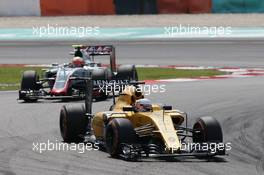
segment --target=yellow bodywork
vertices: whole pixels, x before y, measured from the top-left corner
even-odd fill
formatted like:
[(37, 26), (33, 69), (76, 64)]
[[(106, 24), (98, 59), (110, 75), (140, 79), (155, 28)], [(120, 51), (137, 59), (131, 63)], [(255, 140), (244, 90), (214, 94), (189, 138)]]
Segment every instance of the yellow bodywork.
[(170, 152), (178, 151), (181, 147), (179, 139), (177, 135), (177, 130), (175, 129), (175, 125), (181, 125), (184, 120), (184, 114), (176, 110), (172, 110), (164, 111), (160, 105), (152, 105), (153, 112), (141, 112), (127, 111), (123, 111), (123, 107), (132, 106), (135, 102), (135, 101), (144, 97), (140, 92), (136, 92), (136, 88), (133, 86), (128, 86), (116, 100), (116, 103), (112, 111), (100, 112), (95, 114), (92, 123), (93, 132), (97, 139), (103, 139), (104, 133), (105, 122), (109, 122), (112, 118), (126, 118), (130, 120), (135, 129), (147, 125), (153, 125), (154, 127), (152, 133), (154, 138), (155, 137), (162, 139), (166, 147), (166, 151), (172, 153)]

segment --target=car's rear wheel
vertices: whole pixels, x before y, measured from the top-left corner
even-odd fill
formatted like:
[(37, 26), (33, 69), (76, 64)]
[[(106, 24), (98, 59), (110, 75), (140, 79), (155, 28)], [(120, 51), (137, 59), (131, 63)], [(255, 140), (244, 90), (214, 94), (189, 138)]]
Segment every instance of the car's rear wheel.
[(118, 157), (118, 155), (122, 154), (122, 144), (131, 144), (136, 142), (136, 134), (133, 127), (132, 123), (128, 119), (124, 118), (114, 118), (116, 119), (112, 119), (107, 125), (105, 135), (105, 140), (107, 152), (113, 157)]
[[(21, 91), (36, 91), (40, 89), (40, 85), (38, 84), (39, 80), (39, 77), (36, 71), (30, 70), (26, 71), (25, 71), (22, 76), (21, 85)], [(26, 98), (28, 97), (22, 97), (25, 102), (35, 102), (39, 99), (35, 98), (37, 99)]]
[(84, 106), (68, 105), (70, 106), (63, 106), (60, 113), (60, 129), (61, 135), (64, 141), (68, 143), (75, 142), (80, 142), (84, 141), (84, 136), (86, 132), (88, 123), (88, 119), (85, 115), (85, 110)]
[(119, 80), (125, 80), (134, 81), (138, 81), (138, 76), (137, 71), (135, 65), (121, 65), (120, 67), (119, 65), (117, 72), (118, 72), (116, 78)]
[(93, 80), (107, 80), (108, 78), (108, 73), (107, 69), (99, 68), (101, 69), (96, 69), (92, 70), (92, 76)]

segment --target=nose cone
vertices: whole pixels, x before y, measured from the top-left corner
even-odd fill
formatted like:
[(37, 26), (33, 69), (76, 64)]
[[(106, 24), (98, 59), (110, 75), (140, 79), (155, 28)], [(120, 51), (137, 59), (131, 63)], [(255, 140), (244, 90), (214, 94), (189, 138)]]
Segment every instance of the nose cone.
[(51, 95), (59, 96), (63, 96), (67, 94), (66, 90), (64, 89), (55, 89), (53, 88), (51, 92)]

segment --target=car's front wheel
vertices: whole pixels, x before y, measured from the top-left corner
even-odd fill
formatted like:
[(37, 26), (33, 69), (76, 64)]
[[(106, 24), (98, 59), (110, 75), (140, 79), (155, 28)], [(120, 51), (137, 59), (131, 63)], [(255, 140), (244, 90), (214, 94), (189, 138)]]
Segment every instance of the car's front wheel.
[(121, 153), (122, 155), (122, 144), (131, 144), (136, 142), (136, 134), (133, 127), (132, 123), (128, 119), (124, 118), (114, 118), (116, 119), (112, 119), (107, 125), (105, 135), (105, 140), (107, 152), (113, 157), (118, 157)]
[[(38, 84), (39, 80), (39, 77), (36, 71), (32, 70), (28, 70), (24, 72), (23, 73), (21, 83), (21, 88), (20, 86), (21, 91), (36, 91), (40, 89), (40, 85)], [(29, 98), (25, 96), (22, 95), (24, 94), (19, 93), (20, 98), (24, 100), (26, 102), (35, 102), (39, 99), (35, 98)]]
[(119, 65), (117, 72), (118, 70), (118, 72), (116, 76), (117, 79), (120, 80), (136, 81), (138, 81), (138, 77), (137, 70), (135, 66), (136, 65), (121, 65), (120, 67)]
[(197, 120), (193, 127), (193, 142), (195, 143), (204, 144), (208, 144), (205, 148), (208, 146), (208, 148), (211, 150), (198, 150), (201, 151), (211, 151), (212, 153), (212, 148), (214, 153), (223, 154), (225, 154), (224, 148), (221, 149), (223, 150), (219, 150), (217, 144), (223, 144), (223, 138), (222, 129), (219, 123), (215, 118), (208, 116), (204, 117), (202, 117)]
[(60, 129), (61, 135), (64, 141), (68, 143), (75, 142), (80, 142), (84, 141), (84, 136), (86, 132), (88, 123), (88, 119), (85, 115), (85, 110), (83, 106), (70, 105), (68, 106), (63, 106), (60, 113)]

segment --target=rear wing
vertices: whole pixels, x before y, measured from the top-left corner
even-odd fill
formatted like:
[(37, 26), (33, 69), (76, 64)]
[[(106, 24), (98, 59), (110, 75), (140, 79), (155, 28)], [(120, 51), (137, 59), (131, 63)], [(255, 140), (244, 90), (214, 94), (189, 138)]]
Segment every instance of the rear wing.
[(115, 51), (115, 47), (112, 45), (88, 45), (72, 45), (75, 51), (75, 53), (79, 51), (86, 53), (89, 56), (105, 56), (109, 55), (110, 57), (110, 67), (112, 72), (115, 73), (117, 72), (116, 60)]
[(79, 50), (78, 49), (88, 54), (88, 55), (95, 56), (106, 55), (110, 55), (110, 56), (114, 54), (115, 54), (115, 47), (111, 45), (94, 45), (90, 46), (86, 45), (72, 45), (72, 46), (75, 50)]

